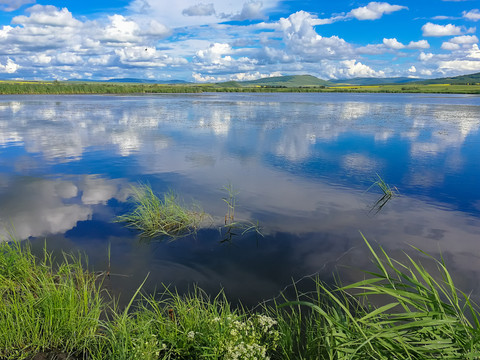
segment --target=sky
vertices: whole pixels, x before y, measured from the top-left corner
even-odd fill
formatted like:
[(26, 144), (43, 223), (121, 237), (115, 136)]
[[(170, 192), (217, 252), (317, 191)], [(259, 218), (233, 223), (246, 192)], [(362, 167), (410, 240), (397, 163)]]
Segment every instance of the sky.
[(164, 81), (181, 80), (195, 83), (250, 80), (273, 76), (309, 74), (324, 79), (346, 79), (358, 77), (396, 77), (435, 78), (480, 72), (480, 53), (477, 26), (480, 19), (480, 0), (393, 0), (389, 2), (346, 0), (103, 0), (62, 1), (52, 0), (0, 0), (0, 79), (41, 80), (136, 78)]

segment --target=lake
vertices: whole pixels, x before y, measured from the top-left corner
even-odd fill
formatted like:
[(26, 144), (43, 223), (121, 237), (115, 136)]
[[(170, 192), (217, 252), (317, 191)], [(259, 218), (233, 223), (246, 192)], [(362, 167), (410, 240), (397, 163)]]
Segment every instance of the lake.
[[(149, 274), (144, 290), (151, 293), (166, 283), (182, 292), (197, 286), (214, 295), (223, 287), (229, 299), (251, 305), (273, 297), (293, 282), (313, 274), (330, 283), (336, 272), (345, 284), (360, 279), (362, 270), (371, 269), (371, 261), (361, 233), (373, 244), (382, 246), (394, 257), (401, 258), (404, 251), (412, 253), (411, 244), (436, 256), (442, 254), (460, 289), (479, 297), (480, 260), (480, 97), (463, 95), (385, 94), (251, 94), (206, 93), (130, 96), (1, 96), (0, 102), (0, 238), (4, 241), (13, 233), (17, 239), (29, 239), (37, 252), (45, 245), (58, 256), (61, 250), (82, 252), (88, 256), (90, 267), (96, 271), (108, 269), (109, 247), (111, 276), (105, 285), (126, 300)], [(186, 202), (198, 203), (213, 219), (193, 235), (171, 241), (140, 239), (137, 232), (113, 221), (132, 208), (128, 200), (132, 184), (149, 184), (158, 195), (173, 190)], [(262, 236), (253, 231), (243, 234), (239, 231), (229, 239), (220, 227), (227, 210), (224, 187), (229, 185), (237, 191), (236, 220), (260, 224)], [(379, 211), (372, 208), (381, 195), (378, 186), (370, 187), (378, 175), (400, 192)], [(428, 269), (430, 262), (425, 257), (422, 262)]]

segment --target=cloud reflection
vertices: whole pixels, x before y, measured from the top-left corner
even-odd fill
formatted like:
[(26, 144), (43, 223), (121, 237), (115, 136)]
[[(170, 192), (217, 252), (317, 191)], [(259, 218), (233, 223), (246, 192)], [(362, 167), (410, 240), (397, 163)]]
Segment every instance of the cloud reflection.
[(8, 233), (12, 233), (20, 239), (66, 232), (76, 226), (77, 222), (91, 219), (94, 211), (93, 205), (104, 204), (109, 200), (114, 198), (120, 201), (125, 201), (128, 196), (128, 189), (124, 181), (118, 180), (109, 180), (90, 175), (70, 180), (53, 180), (27, 177), (13, 178), (8, 181), (7, 187), (0, 191), (0, 240), (8, 240)]

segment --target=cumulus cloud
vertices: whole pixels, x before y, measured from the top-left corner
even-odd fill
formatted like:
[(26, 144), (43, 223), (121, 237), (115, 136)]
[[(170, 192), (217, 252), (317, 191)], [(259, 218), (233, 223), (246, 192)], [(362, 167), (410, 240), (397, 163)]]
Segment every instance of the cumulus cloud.
[(477, 44), (473, 44), (471, 48), (468, 50), (467, 54), (467, 58), (469, 58), (480, 59), (480, 50)]
[(391, 38), (391, 39), (384, 38), (383, 41), (383, 45), (388, 48), (390, 49), (399, 50), (407, 48), (408, 49), (426, 49), (430, 47), (429, 43), (425, 40), (421, 40), (416, 42), (412, 41), (407, 45), (405, 45), (400, 42), (395, 38)]
[(388, 14), (404, 9), (408, 9), (407, 7), (398, 5), (392, 5), (388, 3), (384, 2), (371, 2), (363, 7), (361, 7), (351, 10), (349, 14), (350, 15), (359, 20), (373, 20), (380, 19), (384, 14)]
[(81, 22), (73, 18), (72, 14), (67, 8), (63, 8), (60, 10), (54, 6), (50, 5), (43, 6), (41, 5), (34, 5), (25, 11), (31, 14), (28, 17), (23, 15), (17, 16), (12, 19), (12, 24), (30, 25), (40, 25), (64, 27), (66, 26), (73, 27), (81, 25)]
[(419, 56), (419, 60), (423, 62), (428, 61), (434, 57), (435, 56), (431, 53), (427, 53), (421, 52)]
[(480, 71), (480, 61), (470, 60), (451, 60), (447, 61), (440, 61), (438, 67), (442, 70), (447, 70), (459, 72), (467, 72)]
[(35, 3), (35, 0), (0, 0), (0, 10), (9, 12), (12, 11), (16, 10), (22, 6), (28, 4)]
[(418, 41), (411, 41), (407, 46), (407, 48), (412, 49), (426, 49), (430, 48), (430, 45), (427, 40), (420, 40)]
[(443, 25), (435, 24), (429, 22), (422, 26), (423, 36), (432, 37), (450, 36), (461, 35), (462, 33), (462, 28), (454, 25), (452, 24)]
[(4, 65), (0, 63), (0, 72), (3, 73), (7, 73), (9, 74), (14, 73), (18, 70), (20, 66), (14, 62), (14, 61), (9, 58), (8, 58), (5, 65)]
[(477, 36), (473, 35), (464, 35), (462, 36), (458, 36), (451, 39), (447, 42), (443, 42), (441, 46), (442, 49), (451, 51), (458, 50), (463, 46), (467, 46), (469, 45), (478, 43), (479, 40), (478, 40)]
[(297, 56), (301, 57), (304, 61), (314, 61), (325, 58), (343, 58), (352, 54), (353, 50), (351, 45), (337, 36), (323, 37), (317, 33), (314, 27), (318, 23), (318, 19), (307, 12), (303, 11), (299, 11), (291, 15), (287, 18), (280, 18), (279, 23), (280, 30), (283, 32), (283, 40), (288, 50)]
[(186, 16), (208, 16), (215, 15), (215, 11), (214, 4), (212, 3), (207, 4), (199, 3), (200, 4), (193, 5), (187, 8), (182, 11), (182, 14)]
[(139, 25), (135, 21), (127, 20), (124, 16), (115, 14), (114, 16), (109, 16), (110, 24), (104, 29), (103, 34), (103, 40), (114, 43), (124, 43), (135, 42), (139, 40), (138, 34), (140, 29)]
[(411, 73), (416, 73), (417, 71), (416, 67), (413, 65), (407, 70)]
[(460, 45), (456, 44), (457, 43), (447, 42), (443, 42), (440, 49), (447, 50), (451, 51), (460, 49)]
[(479, 40), (477, 36), (473, 35), (465, 35), (463, 36), (459, 36), (455, 37), (450, 40), (451, 43), (460, 44), (471, 44), (478, 43)]
[(265, 17), (262, 10), (263, 10), (263, 3), (260, 1), (251, 1), (244, 3), (244, 4), (240, 13), (240, 14), (231, 17), (231, 20), (241, 21), (248, 20), (261, 19)]
[(401, 43), (395, 38), (390, 39), (384, 38), (383, 40), (383, 44), (388, 48), (397, 50), (405, 48), (405, 45)]
[(130, 3), (129, 8), (133, 13), (150, 18), (154, 18), (161, 23), (171, 28), (203, 25), (220, 23), (229, 20), (244, 20), (261, 19), (265, 17), (264, 11), (268, 9), (276, 8), (280, 0), (250, 0), (245, 2), (237, 1), (213, 0), (204, 2), (200, 1), (184, 0), (167, 1), (149, 0), (134, 0)]
[(476, 21), (480, 20), (480, 13), (479, 9), (473, 9), (467, 12), (465, 11), (462, 13), (463, 17), (469, 20)]
[(339, 79), (361, 77), (385, 77), (385, 73), (382, 71), (376, 71), (370, 67), (354, 59), (342, 61), (334, 65), (330, 63), (331, 64), (321, 64), (328, 69), (329, 74), (326, 76), (329, 78)]

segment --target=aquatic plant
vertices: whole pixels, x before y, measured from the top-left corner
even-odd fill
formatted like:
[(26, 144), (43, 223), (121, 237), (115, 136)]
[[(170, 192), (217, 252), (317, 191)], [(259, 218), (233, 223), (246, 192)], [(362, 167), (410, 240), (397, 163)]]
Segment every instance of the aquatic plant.
[(141, 237), (150, 238), (155, 238), (168, 237), (173, 239), (194, 233), (205, 214), (197, 207), (188, 207), (180, 202), (177, 195), (172, 192), (165, 193), (162, 200), (155, 194), (150, 186), (146, 185), (138, 185), (132, 187), (132, 194), (131, 199), (133, 203), (133, 210), (129, 213), (117, 217), (116, 222), (125, 222), (127, 227), (133, 228), (139, 230)]
[(378, 213), (390, 200), (396, 196), (400, 193), (396, 187), (392, 187), (385, 182), (381, 176), (377, 172), (377, 179), (367, 190), (367, 192), (372, 188), (376, 186), (381, 190), (382, 194), (378, 200), (370, 207), (370, 212)]
[(247, 220), (235, 220), (235, 211), (237, 204), (237, 196), (239, 192), (235, 189), (231, 183), (229, 183), (222, 188), (226, 192), (226, 196), (221, 198), (227, 204), (227, 210), (225, 215), (225, 219), (224, 226), (219, 227), (219, 230), (223, 238), (220, 242), (228, 242), (232, 241), (234, 237), (238, 236), (242, 236), (249, 232), (254, 231), (258, 235), (263, 236), (260, 230), (260, 226), (258, 222), (254, 222)]
[[(420, 262), (407, 255), (407, 261), (403, 263), (389, 257), (383, 249), (377, 251), (364, 239), (373, 257), (378, 271), (365, 273), (371, 277), (353, 284), (332, 289), (316, 279), (317, 292), (313, 295), (303, 294), (296, 300), (279, 305), (290, 307), (291, 312), (281, 312), (278, 305), (271, 310), (279, 323), (279, 331), (287, 336), (280, 341), (283, 358), (367, 359), (478, 359), (480, 355), (480, 315), (478, 306), (471, 301), (469, 296), (455, 287), (450, 274), (442, 260), (437, 260), (417, 249), (419, 255), (427, 257), (436, 264), (439, 273), (433, 274), (425, 269)], [(373, 306), (373, 300), (380, 300), (383, 305)]]

